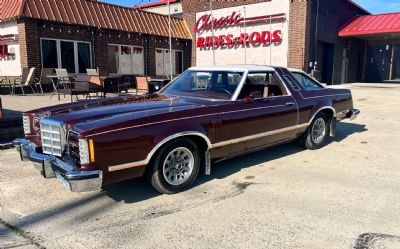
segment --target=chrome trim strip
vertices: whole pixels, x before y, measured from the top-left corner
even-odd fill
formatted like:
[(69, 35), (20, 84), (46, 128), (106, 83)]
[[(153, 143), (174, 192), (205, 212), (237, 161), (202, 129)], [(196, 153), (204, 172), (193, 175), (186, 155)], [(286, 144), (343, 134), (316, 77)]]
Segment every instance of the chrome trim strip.
[(216, 143), (212, 145), (212, 148), (216, 148), (232, 144), (255, 139), (263, 137), (265, 137), (282, 133), (294, 130), (301, 129), (305, 127), (308, 127), (309, 125), (308, 123), (304, 123), (304, 124), (292, 126), (276, 130), (266, 132), (252, 135), (234, 139), (229, 140)]
[(243, 85), (244, 85), (248, 75), (249, 71), (247, 70), (245, 71), (244, 71), (241, 81), (235, 91), (232, 97), (231, 96), (231, 101), (236, 101), (243, 87)]
[(174, 139), (185, 136), (197, 136), (203, 138), (207, 144), (208, 149), (212, 148), (212, 146), (211, 142), (207, 136), (199, 132), (193, 131), (189, 131), (187, 132), (183, 132), (175, 134), (164, 139), (155, 146), (150, 152), (147, 156), (145, 160), (129, 163), (119, 165), (109, 166), (108, 169), (110, 172), (117, 171), (130, 168), (147, 165), (150, 161), (151, 159), (158, 149), (168, 142)]
[(319, 112), (323, 111), (321, 110), (329, 109), (333, 111), (333, 115), (336, 119), (337, 115), (336, 111), (333, 107), (329, 106), (326, 106), (322, 107), (317, 110), (309, 121), (308, 124), (312, 124), (311, 123)]
[(277, 105), (275, 106), (268, 106), (252, 108), (239, 110), (226, 112), (223, 112), (208, 114), (193, 116), (181, 118), (167, 120), (150, 123), (139, 125), (121, 128), (102, 132), (92, 134), (87, 136), (88, 138), (93, 136), (105, 134), (113, 132), (125, 130), (133, 128), (137, 128), (152, 125), (166, 123), (170, 122), (183, 120), (195, 118), (210, 116), (226, 114), (233, 113), (249, 111), (254, 110), (265, 109), (277, 107), (284, 107), (287, 105)]
[(147, 165), (157, 150), (163, 145), (169, 141), (176, 138), (189, 135), (193, 135), (202, 137), (206, 141), (208, 145), (208, 149), (221, 147), (224, 146), (249, 140), (252, 140), (258, 138), (265, 137), (294, 130), (301, 129), (309, 126), (309, 123), (304, 123), (304, 124), (292, 126), (277, 130), (261, 133), (239, 138), (216, 143), (212, 145), (210, 141), (204, 134), (197, 132), (185, 132), (176, 134), (167, 138), (163, 140), (155, 147), (154, 147), (145, 160), (129, 163), (118, 165), (108, 167), (109, 172), (113, 172), (126, 169)]

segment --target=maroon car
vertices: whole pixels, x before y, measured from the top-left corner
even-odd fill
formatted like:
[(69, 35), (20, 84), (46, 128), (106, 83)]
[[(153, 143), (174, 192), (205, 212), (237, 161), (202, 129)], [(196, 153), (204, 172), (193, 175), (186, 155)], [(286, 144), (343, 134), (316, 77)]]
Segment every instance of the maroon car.
[(354, 118), (359, 114), (359, 110), (353, 108), (351, 91), (344, 89), (326, 89), (316, 81), (300, 71), (289, 72), (286, 68), (259, 66), (239, 66), (195, 67), (189, 69), (157, 93), (144, 96), (123, 96), (105, 99), (85, 101), (55, 106), (31, 111), (23, 114), (25, 138), (13, 141), (18, 149), (22, 160), (31, 160), (46, 178), (57, 177), (69, 190), (77, 192), (99, 190), (102, 185), (113, 183), (146, 175), (154, 187), (162, 193), (175, 193), (189, 188), (195, 181), (201, 169), (210, 175), (211, 163), (279, 144), (300, 139), (308, 149), (319, 149), (329, 135), (334, 135), (336, 122), (348, 118)]

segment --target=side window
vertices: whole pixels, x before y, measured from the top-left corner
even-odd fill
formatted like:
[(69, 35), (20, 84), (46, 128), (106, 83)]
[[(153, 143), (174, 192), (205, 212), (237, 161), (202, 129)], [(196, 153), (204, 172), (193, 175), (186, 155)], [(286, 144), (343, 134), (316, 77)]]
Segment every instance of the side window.
[(265, 98), (279, 96), (287, 95), (288, 94), (283, 84), (277, 75), (273, 72), (258, 72), (256, 73), (249, 73), (245, 83), (239, 95), (238, 99), (243, 99), (247, 97), (258, 98)]
[(301, 73), (297, 73), (295, 72), (293, 73), (292, 73), (299, 83), (307, 90), (311, 90), (322, 89), (323, 87), (317, 82), (311, 78)]

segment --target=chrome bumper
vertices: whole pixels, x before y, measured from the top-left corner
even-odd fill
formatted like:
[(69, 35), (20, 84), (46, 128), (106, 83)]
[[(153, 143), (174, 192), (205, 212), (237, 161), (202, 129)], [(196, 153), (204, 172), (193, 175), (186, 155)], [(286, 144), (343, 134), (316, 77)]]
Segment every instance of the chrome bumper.
[(73, 192), (84, 192), (100, 190), (103, 182), (103, 174), (101, 170), (91, 171), (77, 171), (74, 165), (59, 159), (54, 156), (41, 154), (36, 152), (36, 145), (25, 139), (15, 139), (13, 143), (20, 155), (21, 160), (23, 161), (27, 160), (32, 161), (36, 169), (40, 170), (42, 174), (45, 178), (52, 178), (57, 177), (66, 188)]
[(360, 114), (360, 110), (358, 109), (351, 109), (348, 114), (348, 118), (352, 119), (350, 120), (355, 120), (358, 116)]

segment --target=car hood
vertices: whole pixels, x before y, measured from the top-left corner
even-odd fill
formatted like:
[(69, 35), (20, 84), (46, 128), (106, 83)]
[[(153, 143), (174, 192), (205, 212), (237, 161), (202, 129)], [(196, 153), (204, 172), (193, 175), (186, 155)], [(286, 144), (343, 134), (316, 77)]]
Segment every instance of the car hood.
[(96, 101), (87, 101), (62, 105), (42, 109), (31, 112), (40, 114), (44, 117), (62, 122), (66, 124), (68, 130), (72, 129), (78, 133), (99, 131), (99, 129), (112, 128), (115, 126), (121, 126), (129, 124), (129, 125), (147, 122), (145, 119), (154, 115), (200, 107), (210, 101), (204, 100), (194, 100), (157, 94), (153, 94), (146, 96), (128, 96)]

